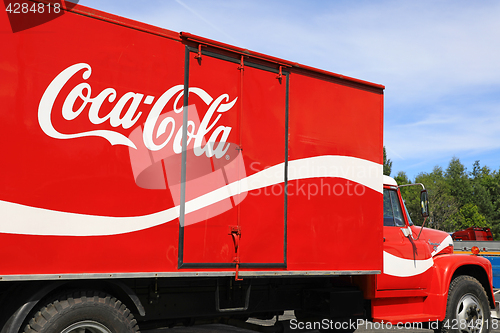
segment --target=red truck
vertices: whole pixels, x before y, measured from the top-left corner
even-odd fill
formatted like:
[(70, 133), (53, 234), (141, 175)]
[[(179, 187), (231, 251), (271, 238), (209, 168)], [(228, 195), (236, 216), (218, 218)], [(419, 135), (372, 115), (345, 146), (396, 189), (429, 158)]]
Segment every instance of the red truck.
[[(237, 322), (250, 317), (269, 318), (294, 309), (297, 320), (289, 324), (308, 323), (324, 330), (354, 331), (364, 320), (392, 326), (421, 322), (438, 331), (456, 332), (463, 325), (474, 325), (473, 332), (489, 332), (494, 324), (489, 311), (495, 307), (490, 263), (482, 257), (453, 254), (453, 241), (446, 233), (412, 225), (395, 180), (382, 175), (384, 87), (185, 33), (165, 30), (74, 4), (27, 2), (28, 8), (60, 10), (60, 16), (19, 30), (28, 20), (12, 6), (0, 12), (0, 87), (2, 160), (0, 178), (0, 325), (2, 333), (74, 333), (79, 332), (124, 333), (158, 327), (218, 320)], [(422, 192), (422, 213), (428, 215), (426, 192)]]
[(472, 240), (483, 241), (494, 241), (493, 235), (490, 228), (470, 227), (469, 228), (455, 232), (451, 235), (453, 240), (466, 241)]

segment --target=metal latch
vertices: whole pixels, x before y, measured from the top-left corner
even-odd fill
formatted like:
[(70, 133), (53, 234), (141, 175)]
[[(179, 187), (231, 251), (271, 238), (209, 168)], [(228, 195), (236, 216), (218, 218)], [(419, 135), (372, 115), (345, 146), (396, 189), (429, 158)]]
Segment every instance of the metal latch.
[(196, 54), (194, 58), (198, 60), (198, 62), (202, 63), (201, 62), (202, 56), (202, 47), (205, 47), (205, 45), (199, 44), (198, 47), (198, 51), (197, 56)]
[(245, 56), (241, 55), (239, 67), (238, 65), (237, 69), (243, 71), (245, 66), (244, 65), (244, 57)]
[(230, 233), (228, 233), (232, 236), (235, 249), (235, 258), (234, 256), (233, 261), (236, 265), (235, 278), (236, 281), (239, 281), (244, 280), (239, 278), (238, 273), (239, 275), (239, 266), (240, 262), (239, 253), (239, 247), (241, 235), (241, 228), (238, 226), (230, 226)]
[(282, 67), (284, 66), (279, 66), (279, 72), (276, 78), (277, 79), (278, 79), (281, 85), (282, 82), (283, 75), (282, 72)]

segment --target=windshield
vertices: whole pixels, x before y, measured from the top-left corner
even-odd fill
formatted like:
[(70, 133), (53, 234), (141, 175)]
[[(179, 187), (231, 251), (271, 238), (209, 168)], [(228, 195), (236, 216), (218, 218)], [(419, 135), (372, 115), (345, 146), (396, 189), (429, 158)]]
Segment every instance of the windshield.
[(384, 203), (384, 226), (405, 226), (403, 213), (400, 204), (398, 196), (397, 191), (394, 190), (384, 189), (383, 193)]
[(404, 200), (403, 199), (403, 204), (407, 218), (410, 226), (414, 225), (414, 224), (411, 219), (410, 215), (408, 211)]

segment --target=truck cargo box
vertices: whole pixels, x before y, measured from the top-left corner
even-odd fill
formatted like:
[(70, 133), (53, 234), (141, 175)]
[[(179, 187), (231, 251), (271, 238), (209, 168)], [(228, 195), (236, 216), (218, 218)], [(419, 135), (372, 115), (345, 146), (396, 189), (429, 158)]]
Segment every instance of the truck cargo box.
[(7, 14), (1, 13), (2, 50), (0, 57), (0, 139), (2, 143), (2, 161), (0, 177), (0, 253), (2, 258), (0, 276), (3, 280), (70, 278), (83, 274), (94, 277), (234, 275), (237, 268), (241, 276), (287, 275), (374, 274), (382, 271), (382, 189), (383, 87), (216, 42), (185, 33), (175, 33), (78, 6), (53, 20), (13, 33)]

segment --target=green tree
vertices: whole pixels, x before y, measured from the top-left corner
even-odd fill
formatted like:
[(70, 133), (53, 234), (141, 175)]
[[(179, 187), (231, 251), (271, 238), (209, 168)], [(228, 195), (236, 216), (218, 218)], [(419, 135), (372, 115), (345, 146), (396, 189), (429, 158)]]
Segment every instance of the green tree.
[(389, 159), (387, 159), (386, 149), (384, 145), (383, 150), (383, 174), (389, 176), (390, 176), (392, 168), (392, 161)]
[(479, 161), (475, 161), (473, 166), (473, 170), (470, 175), (471, 182), (472, 186), (472, 201), (478, 208), (480, 214), (484, 216), (486, 220), (491, 221), (494, 217), (493, 193), (495, 189), (492, 180), (490, 168), (486, 167), (481, 168)]
[(482, 177), (481, 182), (488, 192), (490, 196), (492, 210), (491, 215), (487, 215), (485, 216), (487, 220), (491, 225), (495, 240), (500, 240), (500, 171), (492, 171), (486, 167), (481, 168)]
[(469, 227), (490, 227), (483, 215), (479, 213), (479, 210), (477, 206), (471, 203), (467, 203), (462, 207), (460, 209), (451, 219), (454, 226), (455, 230), (465, 229)]
[(429, 226), (438, 229), (448, 231), (453, 231), (453, 226), (450, 218), (457, 213), (459, 209), (458, 201), (450, 194), (450, 190), (445, 178), (444, 173), (441, 167), (436, 166), (431, 173), (422, 173), (417, 176), (415, 182), (422, 183), (427, 189), (429, 197), (429, 203), (430, 217)]
[(394, 178), (398, 185), (409, 184), (411, 183), (411, 181), (408, 177), (404, 171), (399, 171), (397, 175)]
[[(470, 227), (491, 227), (496, 239), (500, 239), (500, 170), (493, 171), (486, 166), (481, 166), (479, 161), (475, 162), (470, 174), (458, 158), (453, 156), (445, 172), (441, 167), (436, 166), (431, 173), (421, 173), (416, 176), (415, 182), (424, 184), (429, 194), (430, 208), (430, 216), (427, 226), (447, 231), (454, 231)], [(420, 187), (400, 187), (409, 215), (415, 224), (420, 225), (423, 221), (420, 211), (419, 195)], [(399, 185), (412, 183), (405, 172), (401, 171), (394, 177)], [(393, 167), (391, 162), (388, 167)]]
[(447, 184), (449, 188), (449, 193), (454, 197), (458, 204), (460, 209), (463, 206), (468, 203), (472, 203), (472, 199), (473, 189), (465, 168), (458, 158), (453, 157), (449, 164), (448, 168), (446, 169), (445, 178)]
[[(444, 173), (441, 167), (436, 166), (431, 173), (421, 173), (416, 176), (415, 183), (422, 183), (425, 187), (429, 196), (430, 216), (425, 226), (448, 231), (452, 231), (454, 228), (451, 218), (458, 212), (458, 204), (453, 196), (450, 195), (449, 188), (445, 180)], [(424, 219), (421, 215), (420, 200), (420, 192), (422, 188), (418, 186), (413, 186), (409, 187), (401, 187), (400, 190), (404, 199), (409, 214), (413, 222), (417, 225), (421, 225)], [(399, 172), (395, 178), (399, 185), (404, 184), (413, 183), (408, 178), (404, 172)]]
[[(421, 224), (420, 202), (419, 200), (420, 196), (420, 192), (421, 188), (417, 186), (411, 186), (407, 187), (400, 187), (402, 197), (411, 219), (416, 224)], [(414, 183), (408, 177), (404, 171), (399, 171), (397, 175), (394, 178), (399, 185), (410, 184)]]

